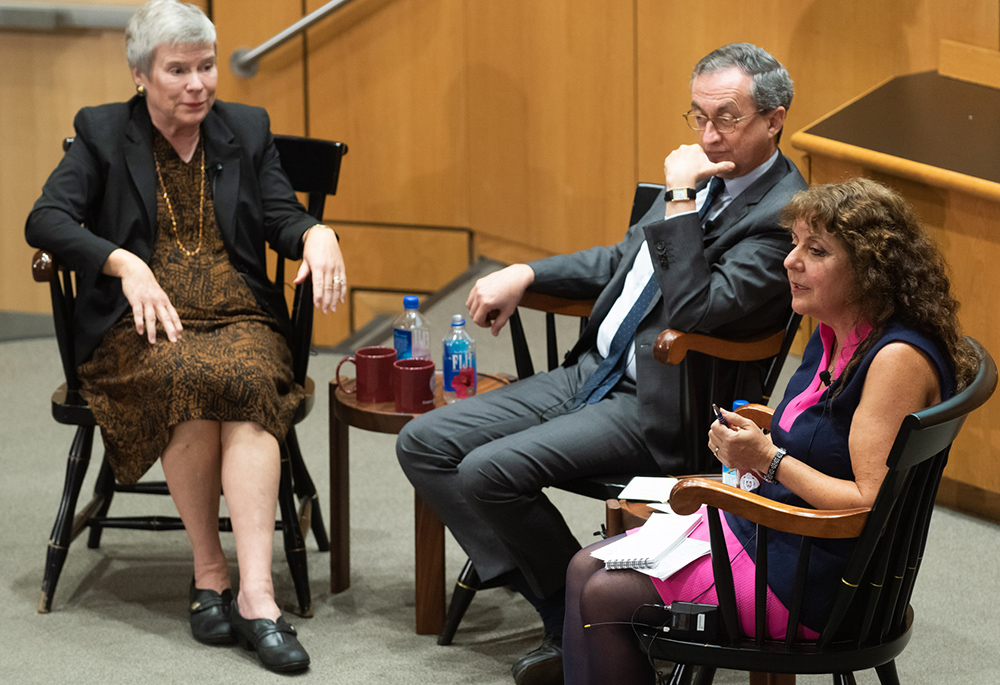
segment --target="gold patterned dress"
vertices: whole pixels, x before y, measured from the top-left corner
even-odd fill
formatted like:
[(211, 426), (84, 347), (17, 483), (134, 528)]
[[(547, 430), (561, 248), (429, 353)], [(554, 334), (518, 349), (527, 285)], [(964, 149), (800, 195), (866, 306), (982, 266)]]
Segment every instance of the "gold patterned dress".
[(157, 186), (157, 237), (149, 267), (177, 311), (184, 329), (179, 342), (170, 343), (158, 322), (155, 345), (136, 333), (132, 311), (128, 309), (102, 340), (90, 360), (78, 367), (83, 392), (102, 430), (106, 453), (118, 482), (134, 483), (153, 465), (167, 446), (172, 425), (192, 420), (257, 422), (280, 441), (284, 438), (305, 391), (293, 380), (290, 351), (277, 323), (267, 314), (230, 261), (216, 221), (210, 185), (203, 169), (202, 141), (187, 164), (159, 132), (154, 129), (154, 152), (171, 206), (165, 201), (162, 185)]

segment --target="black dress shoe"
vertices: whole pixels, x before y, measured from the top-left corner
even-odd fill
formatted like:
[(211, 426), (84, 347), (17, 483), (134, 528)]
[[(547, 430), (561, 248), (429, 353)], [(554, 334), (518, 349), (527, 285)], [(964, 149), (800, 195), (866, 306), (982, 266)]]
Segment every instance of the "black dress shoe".
[(240, 615), (237, 603), (234, 599), (231, 608), (232, 624), (240, 643), (248, 650), (256, 651), (263, 666), (269, 670), (281, 673), (305, 670), (310, 664), (310, 657), (298, 641), (296, 630), (280, 616), (276, 622), (269, 619), (245, 619)]
[(236, 643), (236, 636), (233, 630), (229, 614), (232, 594), (230, 589), (224, 590), (221, 594), (212, 590), (196, 588), (192, 579), (189, 594), (190, 602), (189, 606), (191, 631), (194, 638), (198, 641), (206, 644), (219, 645), (229, 645)]
[(512, 666), (511, 671), (514, 680), (517, 685), (557, 685), (563, 683), (563, 669), (561, 639), (546, 633), (540, 646), (517, 659)]

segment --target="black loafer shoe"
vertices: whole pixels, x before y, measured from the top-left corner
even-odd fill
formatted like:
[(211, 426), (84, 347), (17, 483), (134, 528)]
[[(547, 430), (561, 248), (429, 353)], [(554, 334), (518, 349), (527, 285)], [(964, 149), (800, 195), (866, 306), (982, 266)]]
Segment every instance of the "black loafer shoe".
[(213, 645), (228, 645), (236, 643), (236, 636), (233, 630), (229, 615), (230, 605), (232, 601), (232, 594), (230, 589), (224, 590), (221, 594), (212, 590), (196, 588), (192, 579), (189, 593), (190, 603), (189, 607), (190, 617), (190, 624), (193, 637), (200, 642)]
[(557, 685), (563, 683), (563, 669), (561, 640), (546, 634), (540, 646), (517, 659), (512, 666), (511, 673), (517, 685)]
[(269, 619), (245, 619), (240, 615), (237, 603), (234, 599), (231, 608), (232, 624), (240, 643), (248, 650), (256, 651), (263, 666), (269, 670), (281, 673), (295, 672), (306, 669), (310, 663), (310, 657), (298, 641), (296, 630), (280, 616), (276, 622)]

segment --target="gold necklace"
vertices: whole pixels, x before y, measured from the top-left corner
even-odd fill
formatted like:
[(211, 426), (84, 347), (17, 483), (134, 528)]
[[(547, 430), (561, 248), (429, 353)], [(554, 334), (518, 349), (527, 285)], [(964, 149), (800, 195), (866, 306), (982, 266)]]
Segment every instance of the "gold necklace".
[(197, 247), (192, 251), (187, 249), (180, 241), (176, 218), (161, 173), (159, 162), (154, 149), (154, 162), (160, 187), (168, 209), (175, 241), (179, 249), (187, 256), (194, 256), (199, 253), (202, 245), (203, 227), (204, 194), (205, 186), (205, 154), (204, 149), (202, 145), (200, 161), (200, 172), (201, 176), (200, 183), (199, 226)]

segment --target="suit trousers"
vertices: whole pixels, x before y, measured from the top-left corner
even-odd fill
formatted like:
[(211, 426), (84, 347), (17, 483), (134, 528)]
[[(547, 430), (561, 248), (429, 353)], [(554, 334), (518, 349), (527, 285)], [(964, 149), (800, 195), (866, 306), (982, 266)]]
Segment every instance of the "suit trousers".
[(641, 435), (635, 383), (625, 376), (600, 402), (570, 411), (567, 406), (601, 359), (596, 352), (589, 352), (576, 364), (536, 375), (500, 389), (429, 412), (410, 422), (399, 435), (397, 446), (398, 461), (419, 495), (433, 508), (473, 562), (484, 583), (518, 567), (536, 595), (544, 598), (563, 588), (570, 559), (581, 548), (558, 510), (542, 492), (543, 488), (582, 477), (615, 473), (653, 473), (659, 470)]

